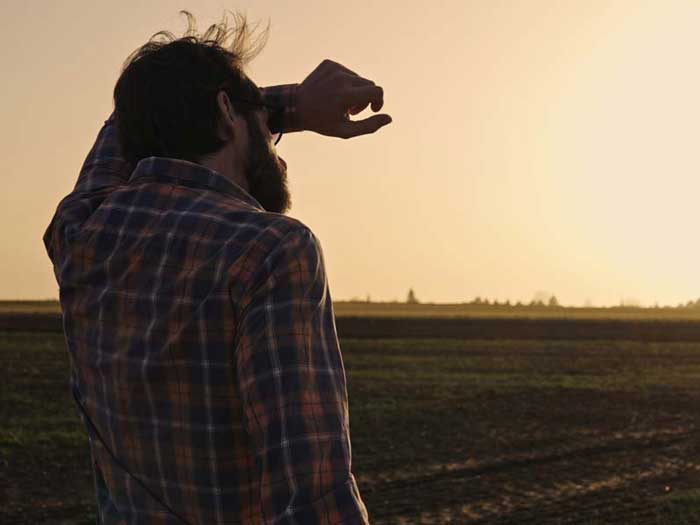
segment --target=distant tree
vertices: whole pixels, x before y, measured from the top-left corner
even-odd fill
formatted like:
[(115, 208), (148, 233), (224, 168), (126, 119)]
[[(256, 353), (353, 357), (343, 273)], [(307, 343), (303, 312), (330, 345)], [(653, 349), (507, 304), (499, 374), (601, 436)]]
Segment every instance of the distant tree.
[(639, 308), (642, 306), (641, 305), (640, 301), (634, 298), (624, 298), (620, 300), (620, 307), (633, 308)]
[(409, 304), (418, 304), (419, 302), (415, 295), (415, 294), (412, 288), (410, 288), (408, 294), (406, 302)]
[(510, 307), (511, 305), (511, 304), (510, 300), (507, 299), (504, 304), (506, 306)]
[(540, 291), (535, 292), (531, 305), (544, 305), (551, 298), (552, 294), (546, 291)]
[(523, 305), (524, 304), (520, 301), (517, 301), (515, 305), (517, 307), (522, 307)]
[(366, 302), (369, 303), (371, 302), (371, 298), (369, 294), (367, 294), (366, 298)]
[(556, 296), (552, 295), (549, 300), (548, 302), (548, 306), (551, 307), (558, 307), (560, 306)]
[(482, 303), (482, 299), (478, 296), (473, 300), (473, 304), (477, 305), (481, 305)]

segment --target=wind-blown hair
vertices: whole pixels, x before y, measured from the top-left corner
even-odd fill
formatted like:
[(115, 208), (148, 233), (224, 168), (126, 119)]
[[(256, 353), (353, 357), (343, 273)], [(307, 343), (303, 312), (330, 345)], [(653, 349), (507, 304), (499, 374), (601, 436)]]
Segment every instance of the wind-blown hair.
[(249, 104), (240, 104), (235, 101), (261, 102), (260, 89), (244, 74), (244, 66), (261, 51), (267, 40), (269, 24), (256, 37), (257, 23), (251, 28), (244, 14), (232, 13), (234, 27), (230, 27), (225, 13), (220, 23), (211, 25), (202, 35), (197, 34), (195, 17), (187, 11), (181, 11), (187, 18), (188, 27), (183, 36), (178, 38), (168, 31), (156, 32), (146, 44), (134, 51), (127, 59), (114, 89), (115, 116), (117, 131), (122, 145), (124, 157), (133, 165), (143, 158), (151, 156), (164, 156), (197, 162), (202, 156), (215, 152), (225, 144), (217, 134), (219, 115), (215, 94), (221, 89), (227, 92), (237, 113), (247, 116), (255, 107)]

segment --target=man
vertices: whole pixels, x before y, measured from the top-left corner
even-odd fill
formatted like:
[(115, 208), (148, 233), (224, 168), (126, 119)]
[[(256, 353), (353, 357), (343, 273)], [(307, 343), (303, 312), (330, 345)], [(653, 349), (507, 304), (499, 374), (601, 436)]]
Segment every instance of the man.
[(387, 114), (353, 122), (348, 118), (370, 105), (375, 112), (383, 105), (383, 92), (374, 83), (331, 61), (324, 61), (301, 84), (258, 89), (242, 69), (251, 52), (245, 19), (239, 16), (233, 33), (223, 20), (198, 37), (188, 12), (190, 27), (182, 39), (160, 32), (128, 59), (114, 90), (115, 111), (105, 123), (82, 168), (74, 191), (62, 200), (43, 238), (58, 281), (74, 396), (90, 439), (100, 523), (168, 524), (172, 523), (363, 524), (369, 520), (352, 472), (346, 385), (321, 247), (315, 235), (301, 222), (283, 214), (290, 206), (285, 163), (274, 153), (273, 134), (305, 130), (345, 138), (373, 132), (392, 121)]

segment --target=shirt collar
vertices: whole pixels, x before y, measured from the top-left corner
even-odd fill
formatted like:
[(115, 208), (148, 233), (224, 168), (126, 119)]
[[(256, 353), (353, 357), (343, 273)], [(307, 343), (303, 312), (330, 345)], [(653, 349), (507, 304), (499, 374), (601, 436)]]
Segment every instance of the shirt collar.
[(246, 203), (259, 210), (264, 211), (262, 205), (251, 195), (240, 186), (216, 171), (199, 164), (181, 159), (151, 156), (142, 159), (138, 162), (129, 179), (129, 183), (152, 181), (176, 184), (191, 187), (208, 189), (232, 196)]

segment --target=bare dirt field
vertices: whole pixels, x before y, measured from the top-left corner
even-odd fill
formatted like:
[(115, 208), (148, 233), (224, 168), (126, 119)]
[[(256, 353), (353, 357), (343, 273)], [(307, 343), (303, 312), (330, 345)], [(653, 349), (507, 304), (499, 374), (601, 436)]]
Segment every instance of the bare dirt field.
[[(347, 333), (340, 339), (348, 377), (354, 472), (373, 523), (492, 523), (671, 524), (700, 523), (700, 342), (597, 340), (544, 340), (424, 338), (359, 338)], [(68, 391), (69, 363), (61, 332), (0, 332), (0, 502), (0, 523), (95, 523), (94, 500), (87, 443)]]

